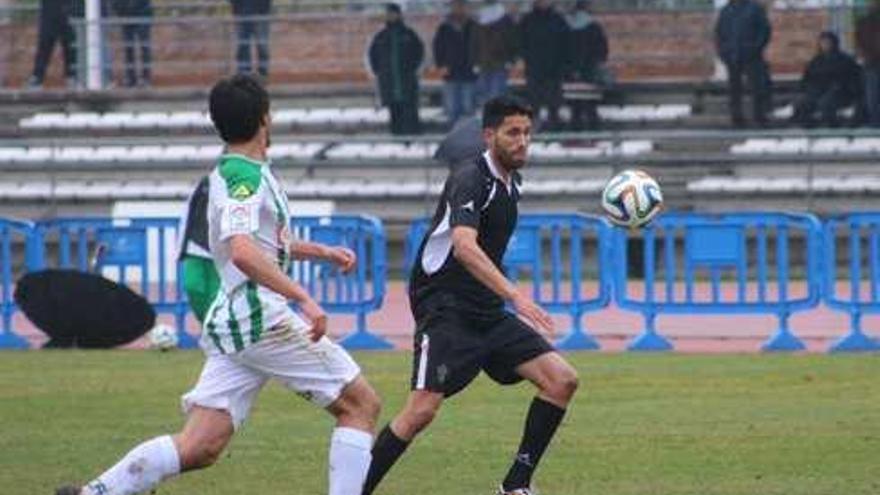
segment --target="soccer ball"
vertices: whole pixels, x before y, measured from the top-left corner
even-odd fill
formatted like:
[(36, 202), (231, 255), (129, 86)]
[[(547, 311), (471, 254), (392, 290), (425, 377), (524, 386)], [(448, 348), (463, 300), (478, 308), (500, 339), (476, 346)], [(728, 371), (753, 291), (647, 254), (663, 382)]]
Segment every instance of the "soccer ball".
[(639, 170), (624, 170), (610, 179), (603, 189), (601, 201), (602, 206), (610, 221), (617, 225), (633, 229), (643, 227), (649, 223), (662, 209), (663, 199), (659, 185), (653, 178), (643, 171)]
[(178, 337), (175, 329), (165, 324), (158, 324), (149, 331), (148, 335), (150, 347), (164, 352), (165, 351), (176, 348), (178, 343)]

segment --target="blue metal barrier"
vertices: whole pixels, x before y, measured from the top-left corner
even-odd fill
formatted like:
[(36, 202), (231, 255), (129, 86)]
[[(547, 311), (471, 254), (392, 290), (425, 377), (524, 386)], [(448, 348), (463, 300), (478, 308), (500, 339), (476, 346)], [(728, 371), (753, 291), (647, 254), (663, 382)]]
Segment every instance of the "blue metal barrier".
[[(610, 240), (610, 226), (603, 218), (574, 214), (521, 214), (516, 230), (509, 243), (504, 260), (505, 271), (514, 282), (528, 277), (533, 299), (550, 313), (567, 314), (572, 318), (572, 328), (564, 338), (557, 343), (558, 348), (567, 350), (584, 349), (595, 349), (599, 347), (595, 339), (585, 331), (582, 320), (583, 314), (606, 307), (610, 299), (611, 274), (608, 263)], [(405, 250), (405, 271), (409, 272), (414, 262), (420, 243), (430, 226), (427, 220), (421, 219), (411, 225), (407, 236)], [(593, 291), (581, 281), (586, 272), (594, 273), (598, 281)], [(590, 261), (594, 266), (586, 266)]]
[(15, 333), (13, 329), (13, 318), (18, 309), (13, 298), (14, 289), (13, 274), (14, 257), (13, 250), (13, 245), (20, 245), (24, 254), (23, 261), (25, 267), (33, 263), (32, 242), (32, 223), (4, 219), (0, 219), (0, 311), (2, 311), (2, 328), (0, 332), (0, 348), (23, 349), (29, 348), (28, 342), (23, 338)]
[[(158, 314), (168, 314), (174, 317), (178, 335), (179, 347), (190, 348), (197, 346), (197, 340), (186, 332), (186, 317), (189, 311), (183, 286), (183, 274), (181, 265), (176, 261), (177, 239), (179, 224), (178, 218), (144, 218), (124, 219), (96, 218), (62, 218), (37, 222), (35, 230), (40, 248), (40, 267), (67, 268), (100, 273), (110, 279), (134, 289), (151, 303)], [(46, 246), (57, 246), (51, 253), (46, 252)]]
[(322, 307), (332, 313), (353, 314), (356, 318), (356, 330), (341, 341), (341, 345), (349, 349), (389, 349), (393, 347), (388, 341), (367, 329), (367, 315), (381, 307), (386, 293), (387, 273), (386, 238), (381, 221), (374, 217), (362, 216), (335, 216), (331, 217), (291, 217), (291, 227), (294, 238), (331, 245), (343, 245), (354, 251), (359, 260), (353, 273), (344, 274), (335, 267), (325, 262), (302, 261), (294, 262), (291, 268), (292, 278), (303, 285)]
[[(880, 343), (863, 332), (861, 323), (863, 313), (880, 313), (880, 213), (872, 213), (865, 212), (832, 217), (824, 224), (824, 264), (823, 291), (825, 303), (832, 309), (849, 313), (851, 321), (850, 332), (831, 346), (830, 352), (876, 351), (880, 349)], [(845, 266), (844, 271), (848, 274), (847, 288), (838, 292), (837, 279), (838, 266)], [(845, 241), (847, 247), (838, 254), (837, 240)]]
[[(776, 213), (740, 213), (711, 215), (666, 213), (660, 216), (647, 228), (641, 231), (641, 239), (622, 229), (616, 229), (614, 249), (615, 263), (615, 299), (622, 308), (643, 313), (647, 327), (629, 346), (630, 350), (651, 351), (672, 349), (671, 342), (656, 331), (655, 319), (660, 314), (769, 314), (778, 316), (780, 328), (762, 347), (765, 351), (787, 351), (804, 349), (803, 342), (789, 330), (788, 320), (792, 313), (817, 307), (820, 299), (820, 259), (821, 231), (819, 221), (811, 215)], [(643, 293), (638, 298), (630, 294), (630, 269), (627, 253), (630, 240), (642, 245)], [(790, 293), (793, 257), (790, 251), (790, 238), (797, 233), (803, 240), (803, 248), (796, 260), (803, 260), (802, 270), (806, 283), (803, 295), (794, 298)], [(724, 276), (736, 286), (734, 294), (722, 294)], [(709, 294), (694, 291), (699, 283), (708, 284)]]

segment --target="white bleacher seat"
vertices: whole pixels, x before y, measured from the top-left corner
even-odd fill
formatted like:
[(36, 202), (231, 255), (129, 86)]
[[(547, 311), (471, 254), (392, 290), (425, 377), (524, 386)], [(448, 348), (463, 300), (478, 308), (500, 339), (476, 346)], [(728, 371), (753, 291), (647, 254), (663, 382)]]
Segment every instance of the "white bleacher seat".
[(809, 139), (805, 138), (782, 138), (784, 139), (779, 139), (776, 145), (771, 147), (767, 152), (773, 154), (800, 154), (809, 152), (811, 144)]
[(198, 159), (198, 150), (196, 146), (186, 145), (172, 145), (164, 147), (164, 148), (161, 154), (156, 157), (156, 160), (165, 161), (190, 161)]
[(124, 122), (123, 125), (126, 128), (144, 129), (149, 128), (159, 128), (166, 127), (170, 117), (167, 112), (142, 112), (133, 114), (131, 119)]
[(70, 146), (64, 147), (58, 149), (53, 160), (60, 162), (84, 162), (93, 160), (96, 153), (95, 147), (83, 146)]
[(165, 124), (166, 127), (176, 127), (180, 128), (193, 127), (203, 127), (211, 125), (210, 117), (205, 112), (187, 111), (181, 111), (179, 112), (173, 112), (169, 113), (168, 118)]
[(444, 112), (443, 108), (437, 107), (424, 107), (419, 110), (420, 118), (423, 122), (441, 123), (446, 122), (447, 118)]
[(108, 113), (101, 114), (99, 118), (93, 123), (92, 127), (100, 129), (121, 129), (126, 122), (134, 118), (134, 114), (130, 112), (114, 112)]
[(9, 162), (19, 162), (24, 161), (28, 154), (28, 149), (23, 147), (6, 147), (4, 148), (0, 148), (0, 163)]
[(313, 108), (306, 114), (300, 122), (305, 125), (321, 125), (339, 122), (343, 117), (341, 108)]
[(57, 128), (67, 121), (67, 114), (58, 112), (47, 112), (45, 113), (37, 113), (30, 117), (20, 119), (19, 124), (20, 128), (45, 129)]
[(128, 158), (130, 149), (125, 146), (102, 146), (97, 148), (94, 157), (95, 161), (105, 162), (122, 161), (126, 160)]
[(810, 145), (810, 152), (816, 154), (834, 154), (839, 153), (846, 149), (849, 145), (849, 140), (846, 138), (816, 138)]
[(223, 147), (220, 145), (204, 145), (196, 147), (195, 158), (193, 159), (200, 160), (214, 160), (219, 157), (223, 150)]
[(139, 145), (137, 146), (132, 146), (130, 152), (129, 161), (139, 162), (154, 161), (165, 152), (163, 146), (151, 145)]
[(273, 124), (288, 125), (301, 123), (309, 113), (307, 109), (295, 108), (288, 109), (278, 110), (272, 113), (272, 118)]
[(769, 153), (771, 149), (778, 145), (778, 141), (775, 139), (747, 139), (745, 142), (732, 145), (729, 151), (733, 154), (764, 154)]
[(880, 138), (853, 138), (848, 147), (846, 152), (853, 153), (875, 153), (880, 152)]
[(628, 140), (620, 143), (619, 150), (620, 154), (624, 156), (635, 156), (653, 151), (653, 142), (649, 140)]
[(373, 146), (369, 143), (346, 143), (342, 144), (338, 144), (327, 151), (326, 156), (332, 159), (357, 159), (367, 157), (372, 151)]
[(21, 161), (31, 163), (45, 162), (51, 160), (55, 154), (57, 150), (56, 148), (41, 146), (36, 147), (29, 147), (26, 154)]

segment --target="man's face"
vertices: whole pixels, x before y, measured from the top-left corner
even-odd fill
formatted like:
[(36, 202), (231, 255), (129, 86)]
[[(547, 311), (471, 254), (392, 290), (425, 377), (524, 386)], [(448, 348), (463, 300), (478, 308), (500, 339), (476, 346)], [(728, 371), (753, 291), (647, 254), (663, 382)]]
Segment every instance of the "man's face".
[(467, 17), (469, 13), (467, 4), (463, 2), (453, 2), (451, 9), (451, 14), (454, 18), (459, 19), (463, 19)]
[(819, 48), (822, 53), (830, 53), (833, 49), (833, 44), (831, 40), (825, 37), (819, 38)]
[(386, 13), (386, 22), (389, 23), (394, 23), (400, 20), (401, 17), (400, 14), (394, 11), (390, 11)]
[(528, 150), (531, 138), (531, 119), (525, 115), (512, 115), (505, 118), (499, 127), (495, 129), (485, 129), (484, 134), (488, 148), (499, 161), (501, 166), (510, 171), (520, 169), (525, 165), (528, 155)]

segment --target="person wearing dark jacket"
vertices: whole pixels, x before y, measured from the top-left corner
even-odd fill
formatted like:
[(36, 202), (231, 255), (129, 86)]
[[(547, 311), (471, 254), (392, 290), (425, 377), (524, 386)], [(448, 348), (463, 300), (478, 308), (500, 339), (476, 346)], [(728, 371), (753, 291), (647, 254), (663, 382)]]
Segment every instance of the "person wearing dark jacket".
[(236, 56), (239, 73), (251, 73), (254, 66), (251, 48), (252, 40), (257, 52), (256, 72), (264, 78), (268, 78), (269, 62), (269, 44), (270, 22), (268, 18), (271, 12), (272, 6), (271, 0), (231, 0), (233, 13), (236, 19), (237, 47)]
[[(122, 35), (124, 44), (125, 66), (125, 77), (124, 84), (129, 87), (138, 86), (149, 86), (151, 79), (151, 20), (153, 13), (151, 0), (114, 0), (114, 13), (123, 18), (122, 25)], [(137, 56), (140, 52), (140, 71), (138, 71), (138, 63)]]
[(730, 0), (721, 11), (715, 28), (716, 46), (720, 58), (727, 68), (729, 80), (730, 112), (733, 125), (741, 128), (745, 123), (741, 107), (742, 93), (742, 76), (747, 75), (752, 90), (754, 119), (759, 126), (767, 125), (767, 116), (771, 103), (772, 84), (767, 63), (764, 59), (763, 52), (769, 43), (772, 31), (765, 9), (753, 0)]
[(861, 77), (861, 70), (854, 58), (840, 50), (838, 37), (832, 32), (823, 32), (819, 38), (817, 55), (809, 62), (801, 81), (801, 86), (804, 93), (795, 104), (794, 121), (805, 126), (812, 126), (817, 109), (821, 114), (821, 123), (829, 128), (838, 126), (838, 113), (840, 109), (856, 101), (860, 93)]
[(569, 28), (564, 18), (554, 9), (549, 0), (536, 0), (532, 9), (522, 20), (520, 25), (522, 54), (525, 63), (526, 81), (531, 102), (537, 113), (545, 106), (548, 110), (548, 116), (551, 129), (560, 129), (559, 108), (562, 102), (562, 83), (568, 63)]
[(856, 43), (858, 51), (864, 62), (864, 91), (865, 109), (869, 124), (874, 127), (880, 127), (880, 1), (875, 0), (869, 12), (857, 22), (856, 31)]
[(389, 108), (391, 120), (391, 132), (396, 135), (417, 134), (421, 132), (418, 111), (419, 73), (424, 57), (424, 45), (416, 33), (403, 22), (400, 6), (389, 3), (386, 8), (386, 26), (373, 37), (369, 45), (368, 54), (370, 69), (377, 79), (382, 105)]
[(26, 85), (31, 88), (38, 88), (42, 86), (47, 66), (56, 42), (61, 45), (64, 67), (64, 71), (68, 88), (76, 87), (76, 53), (74, 44), (75, 34), (70, 20), (76, 3), (83, 0), (40, 0), (39, 31), (33, 71)]
[[(602, 85), (606, 82), (601, 74), (608, 59), (608, 44), (606, 35), (602, 27), (590, 12), (590, 4), (585, 0), (580, 0), (576, 3), (574, 13), (567, 19), (570, 30), (569, 64), (570, 64), (568, 77), (571, 81)], [(600, 124), (599, 119), (596, 100), (587, 100), (579, 99), (572, 102), (572, 116), (571, 125), (573, 131), (580, 131), (586, 128), (592, 130), (598, 130)]]
[(474, 92), (476, 76), (471, 49), (473, 38), (475, 34), (476, 24), (470, 17), (465, 0), (453, 0), (450, 15), (439, 27), (433, 40), (433, 52), (435, 65), (440, 69), (444, 79), (444, 90), (443, 95), (445, 112), (449, 121), (450, 128), (461, 118), (471, 115), (474, 110)]
[(506, 93), (510, 66), (518, 55), (518, 38), (516, 22), (503, 5), (496, 0), (487, 0), (486, 4), (478, 12), (477, 22), (478, 26), (472, 39), (473, 43), (472, 50), (478, 74), (476, 86), (477, 90), (477, 102), (480, 107), (488, 100)]

